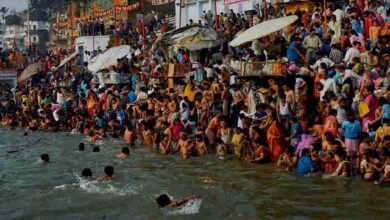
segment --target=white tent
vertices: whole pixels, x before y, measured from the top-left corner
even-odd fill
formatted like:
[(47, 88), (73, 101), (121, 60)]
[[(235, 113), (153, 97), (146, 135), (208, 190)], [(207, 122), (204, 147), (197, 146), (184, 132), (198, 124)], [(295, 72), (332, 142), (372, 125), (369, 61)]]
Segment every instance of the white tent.
[(68, 62), (76, 57), (77, 57), (78, 53), (79, 52), (75, 52), (73, 53), (61, 61), (59, 65), (53, 69), (55, 71), (59, 69), (61, 67), (68, 63)]
[(241, 45), (252, 41), (266, 36), (282, 29), (290, 25), (295, 22), (298, 18), (298, 16), (294, 15), (290, 16), (265, 21), (252, 27), (240, 34), (233, 40), (229, 43), (230, 46), (235, 47), (239, 46)]
[(111, 66), (116, 66), (117, 64), (117, 60), (126, 57), (129, 53), (131, 49), (131, 47), (127, 45), (124, 45), (120, 46), (111, 48), (104, 52), (100, 54), (99, 54), (90, 61), (88, 65), (88, 70), (92, 72), (97, 72), (100, 70), (106, 69), (110, 67)]

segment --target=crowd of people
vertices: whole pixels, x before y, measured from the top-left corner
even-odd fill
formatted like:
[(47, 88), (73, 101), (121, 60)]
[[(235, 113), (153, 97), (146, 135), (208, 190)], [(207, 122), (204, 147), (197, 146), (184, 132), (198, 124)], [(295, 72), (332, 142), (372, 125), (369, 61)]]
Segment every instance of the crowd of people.
[[(127, 80), (123, 83), (115, 85), (105, 85), (84, 67), (79, 73), (67, 73), (71, 85), (59, 88), (57, 81), (63, 80), (55, 75), (34, 77), (28, 84), (19, 86), (14, 96), (3, 94), (0, 106), (2, 124), (13, 128), (17, 126), (49, 132), (70, 131), (87, 136), (94, 143), (107, 136), (123, 137), (125, 146), (118, 158), (126, 158), (135, 143), (164, 154), (177, 154), (186, 159), (212, 153), (222, 160), (237, 158), (249, 163), (274, 163), (282, 169), (303, 174), (321, 172), (335, 176), (351, 177), (360, 174), (365, 180), (380, 184), (390, 183), (390, 68), (389, 1), (358, 1), (354, 3), (329, 4), (325, 10), (318, 4), (311, 12), (301, 11), (298, 7), (295, 13), (300, 19), (284, 30), (237, 48), (229, 47), (227, 43), (219, 48), (203, 50), (193, 75), (189, 74), (181, 83), (177, 81), (174, 87), (168, 88), (165, 80), (154, 81), (154, 76), (162, 76), (162, 64), (167, 62), (180, 63), (190, 63), (195, 61), (187, 50), (181, 48), (172, 56), (162, 53), (158, 46), (153, 46), (149, 53), (139, 53), (118, 61), (118, 66), (112, 68), (122, 73)], [(242, 16), (233, 12), (216, 17), (205, 12), (205, 21), (230, 39), (263, 20), (278, 16), (286, 16), (284, 12), (269, 6), (267, 15), (251, 14)], [(240, 70), (236, 63), (241, 61), (252, 62), (271, 58), (287, 60), (288, 66), (280, 78), (270, 78), (266, 83), (239, 78)], [(128, 36), (132, 48), (141, 48), (144, 42), (132, 41), (132, 36)]]

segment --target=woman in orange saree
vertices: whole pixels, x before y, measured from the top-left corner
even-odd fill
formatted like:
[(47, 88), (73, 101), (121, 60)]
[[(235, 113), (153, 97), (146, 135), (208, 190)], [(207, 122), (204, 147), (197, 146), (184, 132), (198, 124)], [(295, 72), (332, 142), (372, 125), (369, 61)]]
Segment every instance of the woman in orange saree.
[(274, 117), (274, 120), (267, 130), (267, 140), (271, 155), (272, 161), (277, 161), (279, 157), (284, 151), (284, 132), (278, 121), (277, 122), (276, 117)]

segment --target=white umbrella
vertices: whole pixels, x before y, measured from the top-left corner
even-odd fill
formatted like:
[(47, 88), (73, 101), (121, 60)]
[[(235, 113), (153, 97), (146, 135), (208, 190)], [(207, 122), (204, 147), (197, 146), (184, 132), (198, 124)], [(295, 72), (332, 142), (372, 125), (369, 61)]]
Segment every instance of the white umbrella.
[(240, 34), (233, 40), (229, 43), (230, 46), (235, 47), (239, 46), (243, 44), (263, 37), (273, 33), (282, 29), (290, 25), (295, 22), (298, 18), (298, 16), (294, 15), (290, 16), (289, 16), (270, 20), (263, 22), (252, 27)]
[(127, 45), (121, 45), (123, 46), (119, 46), (111, 48), (101, 54), (97, 55), (97, 57), (91, 60), (88, 65), (88, 69), (93, 72), (97, 72), (100, 70), (109, 68), (111, 66), (116, 66), (117, 64), (117, 60), (123, 58), (127, 56), (131, 49), (131, 47)]
[(31, 65), (27, 66), (19, 77), (19, 82), (25, 81), (26, 80), (38, 73), (39, 71), (43, 70), (43, 67), (44, 63), (42, 62), (36, 62), (38, 63), (29, 64)]
[(54, 71), (58, 70), (59, 68), (63, 66), (71, 60), (75, 58), (78, 54), (78, 52), (75, 52), (73, 53), (61, 61), (59, 65), (58, 66), (54, 68)]

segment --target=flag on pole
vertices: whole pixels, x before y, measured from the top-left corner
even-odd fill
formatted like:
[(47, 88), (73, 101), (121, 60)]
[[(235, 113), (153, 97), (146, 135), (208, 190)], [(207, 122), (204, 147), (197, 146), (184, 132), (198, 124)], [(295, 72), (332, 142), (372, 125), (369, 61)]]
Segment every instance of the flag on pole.
[(122, 0), (113, 0), (113, 2), (115, 6), (119, 6), (122, 5)]
[(93, 3), (91, 6), (92, 12), (94, 13), (98, 13), (100, 11), (96, 3)]

